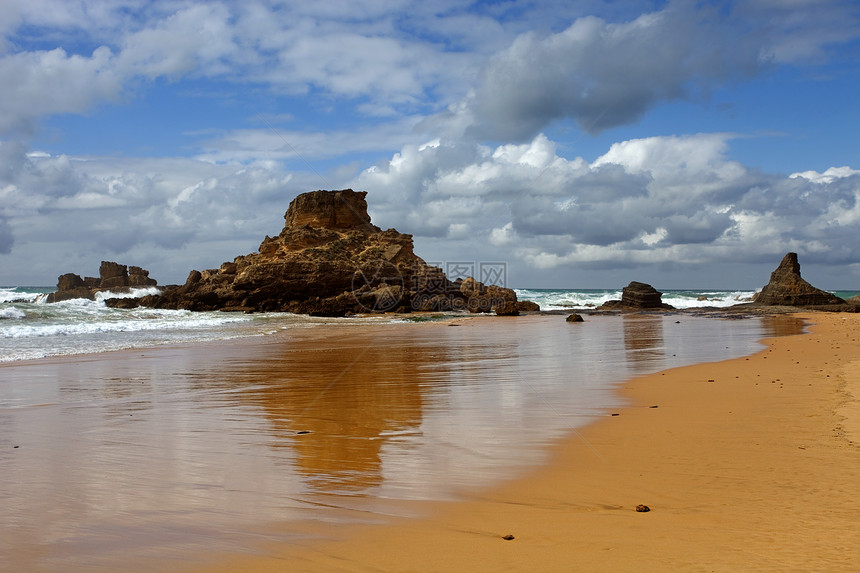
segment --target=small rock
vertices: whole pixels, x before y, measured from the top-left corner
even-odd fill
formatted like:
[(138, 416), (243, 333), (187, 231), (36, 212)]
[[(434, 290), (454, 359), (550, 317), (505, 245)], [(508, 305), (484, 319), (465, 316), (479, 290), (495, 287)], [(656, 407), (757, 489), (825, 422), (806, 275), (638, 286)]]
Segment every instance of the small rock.
[(310, 434), (311, 432), (307, 430), (304, 430), (296, 432), (296, 435), (301, 435)]
[(567, 322), (584, 322), (584, 320), (582, 316), (578, 314), (574, 313), (569, 315), (566, 319)]
[(508, 541), (516, 539), (515, 538), (512, 534), (508, 534), (501, 537), (505, 540), (509, 540)]
[(649, 506), (642, 504), (640, 504), (636, 506), (635, 511), (638, 512), (650, 512), (651, 510)]

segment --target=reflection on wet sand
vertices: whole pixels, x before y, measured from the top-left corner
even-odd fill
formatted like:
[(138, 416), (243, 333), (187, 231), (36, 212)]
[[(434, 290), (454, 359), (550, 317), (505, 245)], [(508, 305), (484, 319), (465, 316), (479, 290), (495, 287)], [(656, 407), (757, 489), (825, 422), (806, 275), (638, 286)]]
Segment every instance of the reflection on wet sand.
[(180, 558), (185, 552), (214, 543), (239, 548), (270, 523), (340, 520), (395, 511), (387, 500), (441, 500), (513, 475), (520, 469), (542, 461), (547, 444), (619, 403), (611, 385), (638, 373), (750, 353), (763, 333), (786, 332), (790, 325), (776, 322), (764, 329), (760, 320), (724, 321), (667, 316), (589, 317), (585, 324), (571, 325), (558, 316), (470, 319), (453, 328), (444, 324), (321, 327), (253, 340), (42, 361), (0, 367), (0, 436), (6, 438), (0, 449), (0, 570), (57, 571), (120, 570), (128, 558)]
[(655, 362), (663, 358), (665, 351), (663, 333), (663, 324), (665, 317), (658, 315), (626, 315), (622, 317), (623, 322), (624, 342), (628, 359), (635, 370), (647, 369)]
[[(421, 422), (426, 385), (421, 383), (420, 367), (426, 362), (426, 350), (387, 344), (376, 346), (342, 346), (338, 348), (304, 348), (299, 352), (288, 352), (264, 361), (265, 368), (253, 372), (261, 383), (241, 396), (244, 403), (261, 407), (271, 425), (271, 432), (277, 439), (273, 447), (294, 449), (297, 469), (312, 489), (336, 492), (360, 492), (382, 484), (381, 451), (388, 437), (408, 432), (417, 432)], [(445, 357), (434, 352), (444, 368)]]
[(806, 322), (798, 317), (791, 315), (771, 315), (762, 317), (762, 323), (763, 335), (768, 338), (773, 337), (791, 336), (803, 333), (806, 326)]

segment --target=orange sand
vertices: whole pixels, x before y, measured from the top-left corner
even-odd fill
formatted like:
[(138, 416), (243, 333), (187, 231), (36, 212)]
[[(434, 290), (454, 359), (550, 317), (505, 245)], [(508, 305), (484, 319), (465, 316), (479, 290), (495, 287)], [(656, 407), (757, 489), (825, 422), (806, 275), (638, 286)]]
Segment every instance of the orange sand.
[[(809, 335), (770, 339), (767, 349), (751, 357), (678, 369), (633, 379), (621, 391), (632, 403), (559, 444), (550, 465), (461, 502), (434, 504), (426, 518), (381, 525), (357, 525), (338, 528), (339, 539), (309, 539), (265, 547), (265, 555), (215, 556), (219, 565), (206, 567), (206, 571), (682, 571), (860, 571), (860, 401), (860, 315), (816, 313), (802, 316), (814, 324)], [(637, 504), (649, 505), (651, 512), (635, 512)]]

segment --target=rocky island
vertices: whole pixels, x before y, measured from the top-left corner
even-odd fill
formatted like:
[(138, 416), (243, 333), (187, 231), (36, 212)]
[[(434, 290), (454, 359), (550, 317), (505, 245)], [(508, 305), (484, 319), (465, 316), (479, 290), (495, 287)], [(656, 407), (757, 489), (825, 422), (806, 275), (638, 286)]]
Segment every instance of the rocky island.
[(58, 277), (57, 291), (48, 295), (47, 302), (59, 302), (65, 300), (80, 298), (93, 300), (97, 293), (104, 292), (127, 293), (133, 288), (143, 288), (157, 286), (157, 281), (149, 277), (149, 271), (136, 266), (128, 266), (108, 261), (102, 261), (99, 272), (99, 277), (87, 277), (83, 278), (73, 273), (68, 273)]
[[(510, 316), (520, 314), (514, 290), (494, 285), (485, 285), (472, 278), (451, 282), (440, 268), (431, 266), (414, 253), (412, 236), (393, 229), (383, 230), (372, 224), (367, 212), (366, 193), (346, 189), (335, 191), (320, 190), (299, 195), (288, 206), (283, 230), (275, 237), (266, 236), (257, 252), (239, 256), (215, 269), (191, 271), (184, 285), (165, 286), (160, 293), (133, 299), (107, 299), (108, 306), (139, 306), (200, 311), (216, 310), (248, 312), (287, 312), (320, 316), (343, 316), (358, 313), (464, 310)], [(55, 301), (70, 298), (89, 285), (76, 275), (63, 275), (59, 281)], [(97, 288), (108, 287), (103, 277)]]

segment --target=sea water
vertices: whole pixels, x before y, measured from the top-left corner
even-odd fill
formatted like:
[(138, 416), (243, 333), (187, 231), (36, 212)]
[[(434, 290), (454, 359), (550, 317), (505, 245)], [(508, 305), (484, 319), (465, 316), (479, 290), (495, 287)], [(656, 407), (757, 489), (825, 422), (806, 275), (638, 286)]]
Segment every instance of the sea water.
[[(47, 295), (55, 289), (48, 287), (0, 287), (0, 362), (7, 362), (77, 354), (87, 354), (133, 348), (145, 348), (169, 344), (229, 339), (269, 334), (291, 328), (302, 327), (329, 321), (285, 313), (262, 313), (252, 314), (155, 309), (146, 308), (128, 309), (108, 308), (103, 301), (107, 297), (136, 297), (159, 292), (157, 287), (133, 289), (128, 293), (98, 294), (95, 300), (76, 299), (50, 304), (46, 302)], [(545, 311), (572, 311), (593, 309), (608, 301), (622, 298), (620, 289), (515, 289), (519, 299), (536, 302)], [(747, 290), (665, 290), (662, 300), (678, 309), (721, 308), (752, 301), (755, 291)], [(345, 321), (397, 322), (401, 318), (378, 316)], [(835, 292), (846, 299), (858, 292)]]
[(205, 312), (145, 308), (123, 309), (106, 307), (104, 299), (108, 297), (129, 298), (159, 293), (156, 287), (133, 289), (127, 293), (98, 293), (95, 300), (73, 299), (55, 303), (46, 303), (47, 294), (54, 289), (37, 287), (0, 287), (0, 363), (67, 355), (86, 354), (133, 348), (145, 348), (170, 344), (221, 340), (268, 334), (287, 328), (318, 322), (311, 318), (281, 313), (262, 313), (250, 315), (241, 313)]

